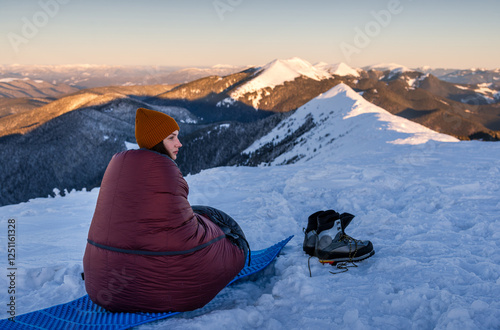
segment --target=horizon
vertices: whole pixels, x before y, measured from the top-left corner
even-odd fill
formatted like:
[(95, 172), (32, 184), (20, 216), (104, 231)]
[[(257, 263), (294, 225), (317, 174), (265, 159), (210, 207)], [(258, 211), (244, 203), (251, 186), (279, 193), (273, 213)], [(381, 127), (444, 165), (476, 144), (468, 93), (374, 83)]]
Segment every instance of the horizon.
[[(10, 64), (0, 63), (0, 65), (5, 67), (14, 66), (41, 67), (109, 67), (132, 68), (146, 68), (151, 67), (168, 68), (173, 70), (194, 69), (207, 69), (216, 68), (217, 66), (226, 67), (242, 68), (253, 67), (261, 67), (275, 60), (289, 60), (287, 59), (273, 59), (267, 63), (240, 65), (221, 64), (221, 63), (209, 66), (209, 65), (192, 66), (158, 65), (128, 64), (93, 64), (85, 63), (63, 64), (28, 64), (12, 63)], [(480, 71), (478, 70), (491, 71), (500, 70), (500, 66), (492, 68), (476, 67), (466, 67), (462, 68), (452, 67), (440, 67), (422, 66), (420, 67), (407, 67), (412, 70), (426, 69), (435, 70), (465, 70)], [(404, 65), (396, 63), (372, 63), (374, 64), (361, 66), (362, 67), (348, 66), (354, 69), (368, 69), (377, 66), (385, 67), (383, 66), (406, 67)], [(340, 62), (336, 63), (326, 63), (329, 65), (334, 65), (343, 63), (345, 62)], [(309, 63), (314, 66), (324, 61), (312, 63)]]
[(494, 42), (500, 23), (495, 16), (500, 8), (500, 2), (485, 0), (472, 3), (447, 0), (442, 2), (404, 0), (341, 2), (333, 2), (324, 0), (304, 1), (220, 0), (209, 1), (193, 0), (172, 3), (158, 0), (140, 2), (111, 0), (104, 2), (91, 1), (79, 2), (68, 0), (29, 0), (21, 3), (3, 1), (0, 16), (0, 27), (2, 31), (0, 62), (4, 65), (85, 65), (185, 67), (212, 67), (216, 65), (253, 66), (262, 65), (276, 59), (301, 58), (313, 64), (320, 62), (331, 64), (344, 63), (355, 69), (385, 63), (393, 63), (410, 68), (461, 69), (499, 69), (500, 45)]

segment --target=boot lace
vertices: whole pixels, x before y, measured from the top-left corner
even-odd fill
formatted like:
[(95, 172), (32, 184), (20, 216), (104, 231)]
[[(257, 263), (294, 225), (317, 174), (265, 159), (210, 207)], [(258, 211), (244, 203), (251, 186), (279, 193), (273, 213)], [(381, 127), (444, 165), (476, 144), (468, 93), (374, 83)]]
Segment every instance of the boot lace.
[[(358, 242), (362, 241), (358, 240), (344, 233), (338, 239), (347, 243), (351, 243), (354, 242), (355, 246), (354, 250), (349, 249), (349, 260), (342, 262), (334, 262), (329, 264), (336, 267), (337, 269), (335, 272), (329, 271), (332, 274), (338, 274), (346, 272), (350, 269), (348, 268), (359, 267), (354, 263), (353, 259), (356, 254), (358, 250)], [(316, 257), (312, 256), (308, 258), (308, 266), (310, 277), (312, 277), (312, 274), (310, 264), (310, 260)], [(329, 262), (323, 262), (318, 259), (320, 263), (324, 264)]]

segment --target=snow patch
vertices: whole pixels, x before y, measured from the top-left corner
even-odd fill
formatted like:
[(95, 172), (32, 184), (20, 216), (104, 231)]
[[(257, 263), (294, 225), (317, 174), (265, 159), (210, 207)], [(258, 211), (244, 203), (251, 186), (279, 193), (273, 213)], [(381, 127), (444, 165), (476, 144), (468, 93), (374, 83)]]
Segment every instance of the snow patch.
[(219, 107), (229, 107), (234, 105), (236, 101), (236, 100), (230, 97), (227, 97), (222, 100), (218, 102), (217, 102), (216, 106)]
[(476, 89), (474, 91), (479, 94), (479, 96), (484, 98), (487, 103), (492, 104), (498, 102), (499, 99), (500, 101), (500, 92), (492, 88), (495, 85), (492, 83), (481, 83), (483, 84), (478, 84)]
[(133, 143), (126, 141), (124, 142), (126, 150), (131, 150), (140, 149), (139, 145), (137, 143)]
[[(31, 79), (27, 78), (2, 78), (1, 80), (0, 78), (0, 83), (8, 83), (16, 81), (28, 81)], [(41, 82), (43, 82), (42, 80)]]

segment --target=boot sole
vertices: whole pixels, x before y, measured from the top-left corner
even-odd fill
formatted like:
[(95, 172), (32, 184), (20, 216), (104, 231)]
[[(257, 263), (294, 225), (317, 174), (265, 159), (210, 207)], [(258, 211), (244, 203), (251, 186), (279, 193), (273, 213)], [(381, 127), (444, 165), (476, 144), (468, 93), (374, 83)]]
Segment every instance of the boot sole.
[(354, 258), (345, 257), (341, 258), (329, 259), (319, 259), (319, 262), (322, 263), (335, 264), (339, 262), (356, 262), (364, 260), (374, 255), (375, 254), (375, 250), (372, 250), (371, 252), (364, 255), (354, 257)]

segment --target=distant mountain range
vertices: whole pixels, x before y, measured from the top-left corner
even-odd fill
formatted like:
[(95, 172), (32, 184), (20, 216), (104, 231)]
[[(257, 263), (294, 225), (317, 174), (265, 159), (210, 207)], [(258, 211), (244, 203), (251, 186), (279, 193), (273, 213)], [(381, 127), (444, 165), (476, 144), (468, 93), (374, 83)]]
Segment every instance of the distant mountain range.
[[(15, 65), (0, 65), (0, 83), (4, 79), (10, 80), (19, 79), (41, 80), (55, 85), (60, 84), (69, 85), (80, 89), (96, 87), (134, 85), (181, 84), (212, 75), (224, 76), (239, 72), (255, 66), (249, 65), (245, 66), (217, 65), (210, 67), (185, 67), (163, 66), (123, 66), (99, 65)], [(332, 64), (321, 62), (313, 66), (338, 76), (352, 75), (356, 76), (358, 71), (391, 71), (395, 70), (404, 71), (412, 71), (430, 74), (442, 80), (453, 83), (466, 84), (493, 84), (499, 87), (500, 81), (500, 68), (490, 70), (477, 68), (465, 69), (450, 69), (423, 67), (411, 69), (401, 65), (393, 63), (368, 66), (358, 69), (352, 68), (344, 63)]]
[(413, 71), (427, 74), (431, 74), (441, 80), (453, 83), (464, 84), (492, 84), (498, 87), (500, 84), (500, 67), (492, 70), (478, 68), (464, 69), (452, 69), (438, 68), (422, 67), (411, 69), (407, 67), (393, 63), (389, 64), (380, 64), (364, 67), (362, 68), (367, 71), (371, 70), (384, 71), (391, 71), (395, 70), (402, 71)]
[(253, 68), (234, 74), (223, 77), (211, 76), (180, 85), (160, 95), (149, 102), (162, 104), (167, 100), (172, 103), (188, 101), (203, 105), (203, 109), (211, 108), (210, 115), (220, 112), (217, 108), (240, 109), (244, 106), (255, 109), (277, 112), (286, 112), (296, 109), (310, 100), (340, 83), (344, 83), (356, 91), (362, 94), (365, 99), (395, 114), (417, 122), (434, 130), (464, 139), (477, 138), (495, 140), (499, 138), (500, 122), (500, 93), (493, 83), (470, 84), (466, 85), (444, 81), (431, 74), (413, 71), (403, 67), (393, 66), (390, 70), (380, 71), (371, 68), (367, 71), (362, 69), (352, 69), (345, 65), (328, 66), (322, 63), (314, 66), (299, 58), (294, 58), (287, 60), (276, 60), (264, 66)]
[[(34, 197), (51, 195), (53, 190), (89, 189), (98, 186), (110, 157), (134, 143), (134, 118), (137, 107), (146, 107), (170, 114), (180, 123), (183, 146), (177, 162), (184, 174), (195, 173), (210, 167), (229, 165), (254, 165), (273, 162), (290, 163), (300, 161), (301, 155), (282, 156), (298, 145), (307, 144), (307, 137), (317, 130), (322, 121), (311, 114), (297, 127), (279, 131), (273, 143), (264, 144), (250, 152), (248, 148), (277, 127), (281, 127), (299, 111), (313, 111), (310, 101), (317, 100), (338, 85), (355, 103), (341, 103), (343, 107), (358, 105), (375, 107), (425, 126), (431, 130), (461, 139), (500, 140), (500, 95), (498, 86), (499, 70), (413, 70), (392, 63), (364, 68), (352, 68), (343, 63), (335, 64), (320, 63), (313, 65), (297, 57), (285, 60), (275, 60), (265, 65), (244, 67), (218, 66), (210, 68), (168, 68), (89, 66), (0, 66), (0, 142), (1, 172), (0, 205), (18, 203)], [(326, 142), (345, 132), (332, 123), (334, 116), (327, 121), (334, 131), (324, 138)], [(337, 111), (347, 111), (336, 106)], [(453, 80), (477, 82), (458, 82)]]
[(245, 67), (224, 65), (216, 65), (212, 67), (193, 68), (189, 68), (162, 66), (121, 66), (99, 65), (0, 65), (0, 82), (4, 79), (12, 80), (19, 79), (41, 80), (55, 85), (60, 84), (69, 85), (81, 89), (85, 88), (102, 87), (108, 86), (172, 84), (183, 83), (211, 75), (225, 76), (245, 69)]

